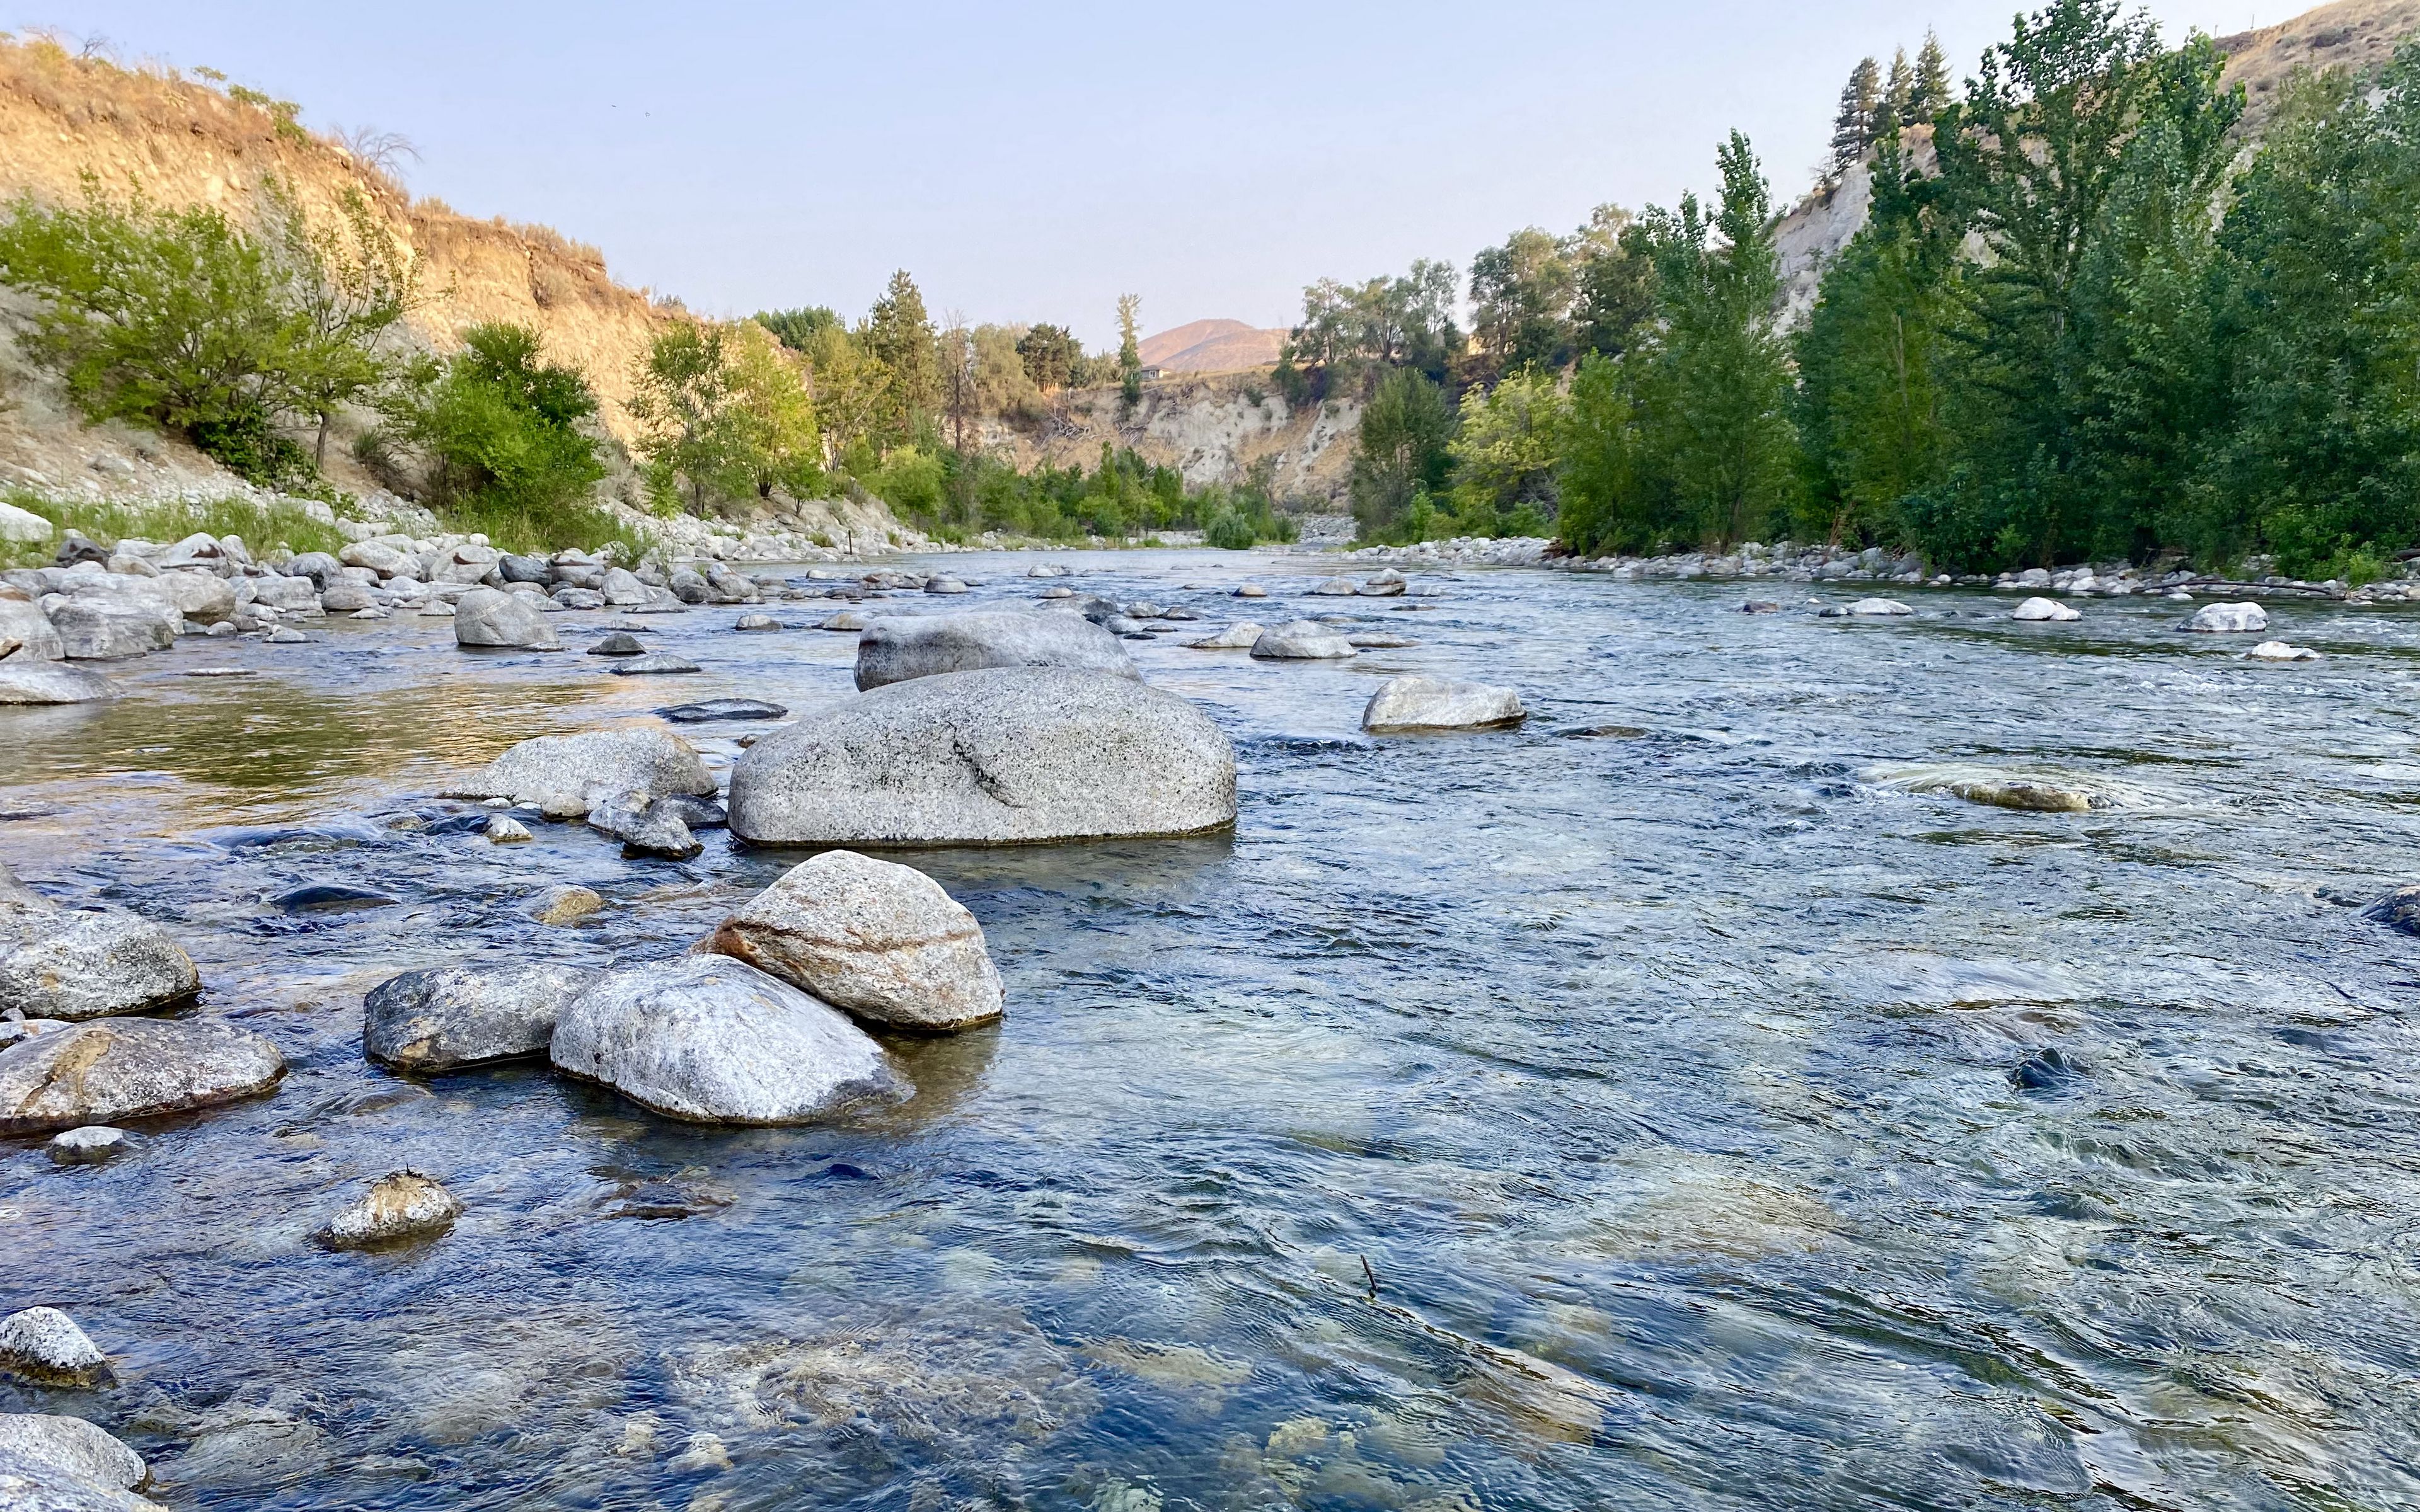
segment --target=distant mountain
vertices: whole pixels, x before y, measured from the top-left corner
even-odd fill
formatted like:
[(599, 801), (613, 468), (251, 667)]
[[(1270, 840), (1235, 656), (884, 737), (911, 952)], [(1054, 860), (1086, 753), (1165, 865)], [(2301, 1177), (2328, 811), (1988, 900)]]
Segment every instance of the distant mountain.
[(1235, 319), (1202, 319), (1146, 337), (1139, 344), (1142, 364), (1171, 373), (1195, 374), (1233, 371), (1272, 364), (1278, 360), (1280, 346), (1289, 333), (1283, 329), (1259, 329)]

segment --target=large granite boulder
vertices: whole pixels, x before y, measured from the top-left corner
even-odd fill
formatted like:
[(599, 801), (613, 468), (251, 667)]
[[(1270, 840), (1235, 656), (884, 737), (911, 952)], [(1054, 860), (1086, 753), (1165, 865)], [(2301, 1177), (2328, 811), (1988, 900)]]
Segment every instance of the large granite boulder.
[(1527, 718), (1527, 711), (1514, 689), (1472, 682), (1416, 674), (1394, 677), (1382, 684), (1365, 706), (1361, 728), (1372, 733), (1493, 728), (1516, 724)]
[(1357, 650), (1343, 634), (1315, 621), (1298, 620), (1272, 627), (1254, 639), (1249, 655), (1260, 659), (1342, 659), (1357, 656)]
[(109, 1018), (48, 1029), (0, 1049), (0, 1135), (26, 1134), (206, 1108), (265, 1091), (277, 1082), (286, 1066), (275, 1047), (263, 1037), (217, 1021)]
[(49, 705), (101, 702), (120, 696), (118, 687), (106, 677), (84, 668), (66, 665), (56, 661), (34, 659), (23, 652), (0, 660), (0, 705)]
[(71, 1318), (52, 1306), (33, 1306), (0, 1319), (0, 1370), (39, 1383), (59, 1387), (91, 1387), (107, 1381), (112, 1374), (107, 1356)]
[(2265, 631), (2268, 626), (2268, 618), (2264, 606), (2253, 601), (2214, 602), (2201, 607), (2184, 625), (2183, 629), (2198, 633), (2255, 633)]
[(505, 1059), (544, 1055), (562, 1008), (596, 977), (592, 970), (555, 964), (487, 966), (473, 964), (404, 973), (382, 983), (365, 997), (364, 1047), (368, 1059), (403, 1071), (428, 1073)]
[(480, 798), (500, 797), (536, 808), (553, 818), (582, 818), (607, 797), (635, 792), (650, 797), (679, 794), (712, 795), (717, 785), (692, 746), (666, 730), (639, 728), (597, 731), (525, 740), (507, 749), (481, 772), (449, 786), (446, 796)]
[(71, 1481), (118, 1491), (129, 1491), (141, 1485), (149, 1475), (145, 1462), (132, 1449), (92, 1423), (71, 1416), (31, 1413), (0, 1413), (0, 1462), (8, 1461)]
[(994, 669), (910, 679), (872, 690), (817, 716), (771, 732), (743, 754), (734, 769), (729, 802), (730, 829), (743, 841), (771, 844), (995, 844), (1114, 837), (1189, 834), (1226, 827), (1235, 815), (1235, 759), (1232, 743), (1192, 702), (1124, 677), (1052, 669)]
[(561, 650), (561, 641), (539, 609), (523, 595), (488, 588), (473, 588), (456, 603), (454, 622), (458, 644), (467, 647), (551, 650)]
[(1120, 639), (1087, 619), (1070, 614), (1005, 610), (873, 620), (860, 638), (855, 677), (861, 690), (934, 674), (1008, 667), (1051, 667), (1140, 678)]
[(149, 583), (160, 594), (174, 606), (183, 620), (209, 625), (229, 620), (237, 609), (237, 591), (233, 583), (209, 570), (166, 570)]
[(570, 1002), (556, 1025), (549, 1057), (566, 1074), (603, 1084), (654, 1112), (688, 1121), (768, 1125), (808, 1121), (860, 1100), (901, 1096), (909, 1088), (884, 1051), (836, 1009), (740, 962), (717, 954), (700, 954), (609, 973)]
[(0, 586), (0, 658), (11, 660), (58, 660), (64, 656), (64, 645), (58, 631), (39, 605), (13, 587)]
[(746, 962), (864, 1019), (926, 1030), (958, 1030), (997, 1019), (1002, 1011), (1002, 987), (977, 920), (935, 881), (918, 870), (836, 849), (797, 866), (721, 924), (700, 948)]
[(43, 600), (43, 609), (59, 636), (64, 656), (70, 659), (112, 660), (132, 658), (172, 646), (182, 626), (182, 616), (164, 596), (90, 593), (52, 595)]
[(29, 1017), (70, 1021), (161, 1009), (193, 996), (201, 985), (194, 962), (159, 925), (117, 910), (66, 910), (15, 886), (11, 887), (0, 892), (0, 1013), (15, 1009)]

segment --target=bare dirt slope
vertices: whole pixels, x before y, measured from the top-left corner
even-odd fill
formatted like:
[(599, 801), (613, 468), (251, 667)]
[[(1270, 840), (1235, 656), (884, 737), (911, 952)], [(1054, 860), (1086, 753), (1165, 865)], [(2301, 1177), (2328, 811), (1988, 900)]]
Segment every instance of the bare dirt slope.
[(1267, 387), (1264, 374), (1249, 372), (1168, 378), (1144, 383), (1141, 401), (1131, 415), (1123, 415), (1115, 387), (1078, 391), (1069, 396), (1063, 420), (1053, 421), (1036, 433), (989, 422), (983, 429), (982, 442), (1013, 456), (1022, 468), (1043, 462), (1097, 467), (1102, 446), (1131, 447), (1155, 464), (1178, 468), (1190, 484), (1241, 483), (1253, 466), (1265, 460), (1271, 468), (1273, 487), (1280, 499), (1325, 501), (1342, 497), (1360, 407), (1352, 400), (1296, 409)]
[(417, 316), (417, 332), (432, 348), (448, 349), (457, 331), (476, 321), (513, 320), (542, 331), (550, 356), (582, 367), (603, 399), (607, 426), (627, 439), (628, 375), (660, 316), (644, 293), (613, 283), (599, 254), (544, 227), (467, 219), (434, 199), (412, 200), (390, 178), (327, 140), (281, 123), (272, 111), (169, 72), (122, 69), (103, 59), (77, 57), (39, 39), (0, 45), (0, 198), (24, 194), (54, 202), (77, 195), (87, 173), (119, 194), (133, 183), (159, 203), (212, 205), (248, 215), (265, 177), (287, 182), (314, 221), (334, 215), (346, 191), (359, 192), (410, 250), (434, 301)]

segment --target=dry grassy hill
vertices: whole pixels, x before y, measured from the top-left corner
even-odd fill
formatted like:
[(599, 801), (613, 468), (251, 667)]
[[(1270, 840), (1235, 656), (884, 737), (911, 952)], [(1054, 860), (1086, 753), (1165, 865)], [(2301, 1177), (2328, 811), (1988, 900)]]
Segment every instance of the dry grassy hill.
[(2246, 128), (2257, 132), (2275, 107), (2279, 89), (2298, 69), (2368, 71), (2386, 62), (2398, 43), (2420, 30), (2420, 0), (2339, 0), (2273, 26), (2218, 39), (2219, 48), (2227, 55), (2226, 81), (2244, 84), (2247, 95)]
[(119, 193), (132, 182), (160, 203), (214, 205), (246, 215), (264, 178), (284, 180), (314, 220), (334, 215), (346, 191), (359, 191), (409, 250), (434, 301), (416, 317), (416, 335), (435, 349), (450, 348), (457, 330), (482, 320), (513, 320), (542, 331), (551, 356), (581, 365), (601, 395), (608, 427), (627, 437), (626, 400), (632, 360), (644, 350), (660, 316), (644, 292), (614, 284), (599, 253), (544, 227), (468, 219), (433, 199), (413, 200), (387, 175), (326, 138), (302, 131), (273, 111), (169, 70), (122, 68), (105, 59), (73, 55), (54, 42), (39, 39), (0, 43), (0, 199), (29, 193), (48, 202), (73, 197), (87, 172)]
[(1286, 330), (1253, 328), (1239, 320), (1204, 318), (1142, 339), (1138, 347), (1142, 363), (1173, 374), (1201, 374), (1239, 371), (1276, 363), (1280, 346), (1289, 333)]

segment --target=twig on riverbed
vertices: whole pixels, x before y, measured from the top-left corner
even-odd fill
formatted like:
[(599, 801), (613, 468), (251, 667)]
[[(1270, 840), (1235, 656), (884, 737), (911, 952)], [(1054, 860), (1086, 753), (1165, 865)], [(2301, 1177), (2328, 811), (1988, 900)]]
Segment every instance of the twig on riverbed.
[(1373, 1270), (1366, 1256), (1359, 1256), (1368, 1284), (1368, 1298), (1373, 1301), (1376, 1300), (1379, 1288)]

